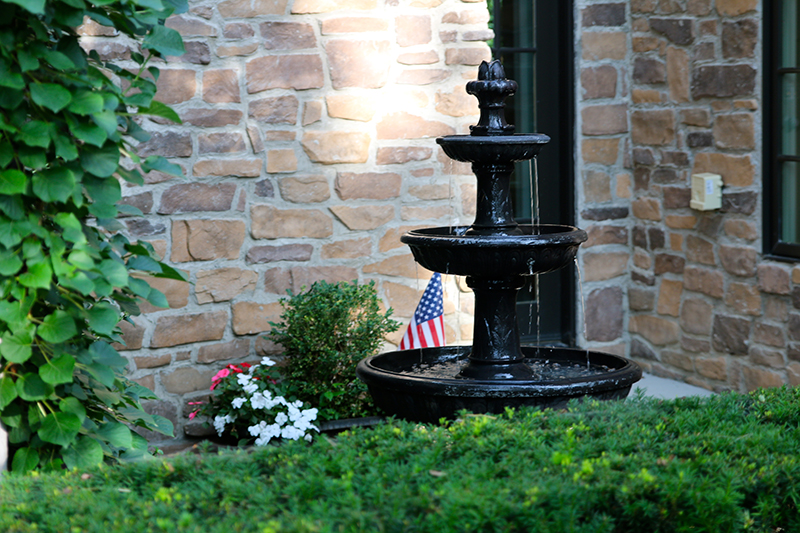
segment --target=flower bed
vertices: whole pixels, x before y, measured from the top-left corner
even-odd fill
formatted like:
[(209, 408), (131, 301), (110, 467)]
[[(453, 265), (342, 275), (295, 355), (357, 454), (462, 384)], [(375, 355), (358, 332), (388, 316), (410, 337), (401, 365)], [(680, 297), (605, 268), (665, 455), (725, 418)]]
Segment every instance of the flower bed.
[(800, 492), (800, 391), (781, 388), (747, 395), (728, 394), (704, 399), (690, 398), (671, 401), (636, 399), (627, 402), (585, 403), (563, 412), (522, 410), (499, 416), (469, 416), (441, 425), (422, 425), (392, 421), (372, 429), (346, 432), (334, 439), (319, 437), (310, 444), (300, 440), (229, 454), (181, 457), (69, 473), (8, 478), (0, 489), (0, 531), (15, 533), (51, 531), (80, 531), (86, 533), (168, 532), (393, 531), (501, 531), (601, 533), (646, 532), (800, 532), (797, 496)]

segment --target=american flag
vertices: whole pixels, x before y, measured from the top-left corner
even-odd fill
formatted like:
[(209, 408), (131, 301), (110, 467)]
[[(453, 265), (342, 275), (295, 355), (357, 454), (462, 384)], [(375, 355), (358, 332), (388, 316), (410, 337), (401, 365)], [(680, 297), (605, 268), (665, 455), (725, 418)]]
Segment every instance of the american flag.
[(438, 346), (443, 346), (445, 342), (443, 310), (443, 291), (440, 273), (434, 273), (424, 292), (416, 310), (399, 346), (400, 350)]

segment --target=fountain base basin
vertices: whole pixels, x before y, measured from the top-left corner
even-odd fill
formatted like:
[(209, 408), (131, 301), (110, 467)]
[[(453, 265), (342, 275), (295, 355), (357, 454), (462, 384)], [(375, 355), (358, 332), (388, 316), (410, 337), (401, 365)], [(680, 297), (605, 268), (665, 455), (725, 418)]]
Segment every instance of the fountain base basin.
[(360, 362), (357, 368), (358, 377), (366, 383), (377, 406), (390, 415), (417, 422), (436, 422), (443, 418), (453, 418), (461, 409), (476, 413), (503, 413), (506, 407), (536, 406), (542, 408), (562, 408), (573, 398), (588, 397), (599, 400), (625, 399), (633, 384), (641, 378), (642, 372), (638, 365), (621, 357), (609, 354), (569, 348), (523, 346), (522, 351), (526, 362), (534, 371), (534, 379), (484, 380), (462, 379), (455, 376), (466, 361), (471, 351), (472, 346), (449, 346), (391, 352), (368, 357)]

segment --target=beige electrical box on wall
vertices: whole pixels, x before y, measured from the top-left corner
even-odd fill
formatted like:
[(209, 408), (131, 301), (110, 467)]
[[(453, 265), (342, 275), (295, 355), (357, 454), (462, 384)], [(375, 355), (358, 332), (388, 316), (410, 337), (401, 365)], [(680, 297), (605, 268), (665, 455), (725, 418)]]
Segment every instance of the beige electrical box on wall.
[(717, 209), (721, 208), (721, 199), (722, 179), (720, 175), (709, 173), (692, 174), (692, 192), (691, 196), (690, 207), (694, 209), (704, 211)]

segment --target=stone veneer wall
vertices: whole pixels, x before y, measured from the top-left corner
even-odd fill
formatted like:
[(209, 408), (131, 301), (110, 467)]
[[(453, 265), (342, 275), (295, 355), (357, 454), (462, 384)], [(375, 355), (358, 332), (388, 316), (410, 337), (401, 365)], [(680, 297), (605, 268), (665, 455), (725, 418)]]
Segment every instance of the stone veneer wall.
[[(125, 334), (132, 378), (154, 390), (161, 399), (147, 408), (173, 420), (179, 437), (205, 434), (208, 430), (187, 419), (187, 402), (205, 396), (213, 374), (227, 363), (252, 360), (277, 349), (262, 337), (281, 311), (278, 299), (317, 280), (375, 280), (383, 303), (407, 324), (430, 274), (417, 266), (398, 236), (414, 227), (470, 223), (474, 214), (474, 179), (468, 166), (451, 162), (433, 141), (436, 136), (465, 132), (477, 119), (477, 101), (465, 93), (465, 82), (476, 77), (479, 61), (489, 58), (486, 3), (477, 0), (202, 0), (190, 2), (190, 12), (167, 21), (184, 36), (188, 53), (161, 66), (158, 99), (176, 108), (185, 124), (145, 122), (154, 137), (139, 149), (141, 155), (164, 155), (185, 168), (186, 180), (151, 173), (144, 186), (125, 188), (126, 202), (140, 208), (146, 216), (127, 220), (131, 236), (152, 242), (165, 259), (187, 273), (192, 283), (152, 281), (168, 296), (169, 310), (149, 308)], [(450, 275), (445, 281), (447, 339), (452, 344), (471, 337), (471, 294)], [(82, 26), (83, 45), (124, 63), (130, 48), (95, 24)], [(398, 344), (404, 327), (389, 340)]]
[[(632, 0), (624, 3), (581, 0), (576, 7), (578, 73), (579, 224), (590, 232), (581, 254), (587, 310), (585, 336), (591, 346), (629, 355), (656, 375), (679, 379), (713, 390), (751, 390), (757, 387), (800, 383), (800, 268), (764, 258), (762, 238), (762, 4), (757, 0)], [(724, 181), (722, 210), (703, 212), (689, 209), (691, 173), (718, 172)]]

